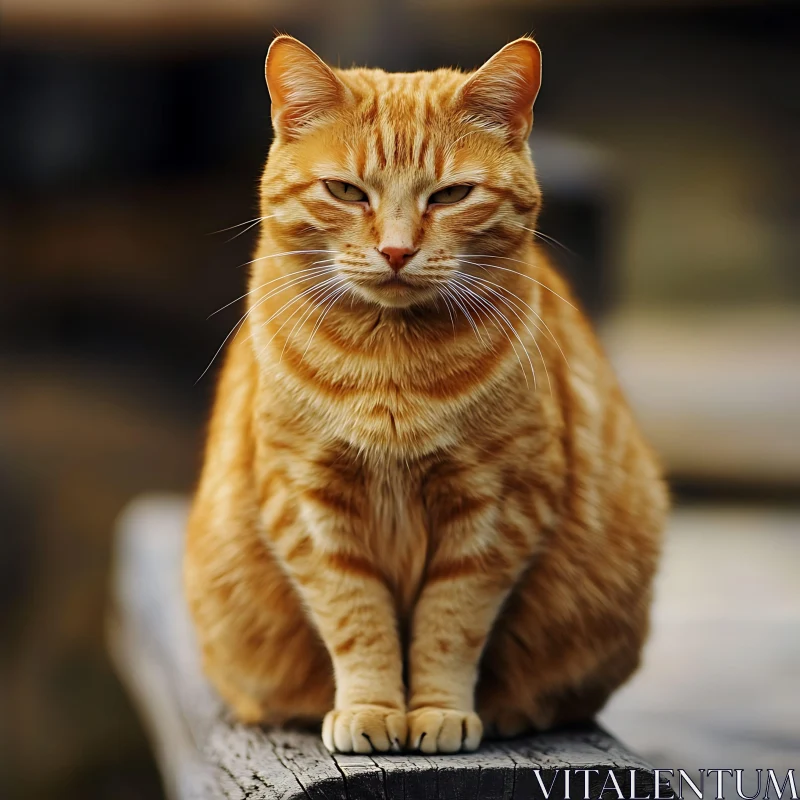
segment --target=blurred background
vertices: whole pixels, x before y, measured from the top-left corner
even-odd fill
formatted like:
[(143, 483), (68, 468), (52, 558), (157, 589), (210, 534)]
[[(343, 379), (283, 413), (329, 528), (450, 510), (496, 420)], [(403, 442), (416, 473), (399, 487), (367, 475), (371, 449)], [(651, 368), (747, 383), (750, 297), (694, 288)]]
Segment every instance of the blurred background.
[(235, 306), (209, 319), (209, 314), (241, 294), (255, 230), (210, 234), (256, 216), (256, 183), (271, 137), (262, 59), (275, 30), (295, 34), (335, 65), (364, 64), (395, 70), (478, 65), (511, 38), (533, 31), (544, 52), (544, 81), (531, 140), (546, 198), (540, 227), (599, 327), (636, 412), (668, 468), (676, 499), (645, 668), (611, 704), (603, 720), (631, 746), (662, 767), (797, 767), (800, 750), (800, 250), (800, 60), (797, 3), (716, 0), (195, 0), (2, 0), (0, 56), (0, 779), (0, 796), (29, 798), (160, 798), (162, 790), (144, 732), (105, 655), (104, 625), (115, 520), (131, 498), (148, 491), (188, 493), (197, 473), (215, 370), (196, 382), (241, 311)]

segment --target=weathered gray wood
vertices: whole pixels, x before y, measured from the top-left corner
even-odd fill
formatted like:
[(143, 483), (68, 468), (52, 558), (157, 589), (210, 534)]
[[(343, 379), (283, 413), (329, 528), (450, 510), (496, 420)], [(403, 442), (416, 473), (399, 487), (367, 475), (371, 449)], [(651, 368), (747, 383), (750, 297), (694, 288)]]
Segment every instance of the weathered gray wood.
[[(599, 728), (553, 733), (510, 741), (485, 743), (477, 753), (439, 756), (409, 754), (364, 756), (328, 754), (317, 733), (250, 727), (233, 722), (203, 676), (193, 634), (181, 591), (180, 565), (186, 504), (182, 498), (150, 497), (134, 502), (121, 518), (117, 535), (113, 584), (114, 610), (109, 623), (109, 643), (117, 668), (141, 712), (150, 733), (169, 796), (175, 800), (363, 800), (525, 800), (544, 797), (537, 775), (547, 788), (555, 781), (549, 800), (559, 800), (565, 796), (563, 776), (556, 771), (567, 769), (597, 769), (600, 775), (591, 774), (592, 797), (598, 797), (609, 768), (616, 772), (627, 796), (631, 769), (635, 772), (639, 797), (653, 791), (651, 768)], [(583, 777), (572, 777), (572, 798), (583, 797)]]

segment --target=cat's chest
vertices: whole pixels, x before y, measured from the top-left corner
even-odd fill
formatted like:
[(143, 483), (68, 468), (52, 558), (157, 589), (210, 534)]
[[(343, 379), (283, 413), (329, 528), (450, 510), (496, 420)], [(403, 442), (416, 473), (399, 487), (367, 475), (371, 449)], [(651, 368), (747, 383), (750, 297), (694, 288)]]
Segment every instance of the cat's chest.
[(363, 532), (374, 561), (383, 574), (395, 597), (401, 617), (407, 617), (413, 607), (423, 578), (429, 550), (429, 532), (420, 489), (415, 476), (397, 469), (373, 476), (367, 483), (368, 521)]

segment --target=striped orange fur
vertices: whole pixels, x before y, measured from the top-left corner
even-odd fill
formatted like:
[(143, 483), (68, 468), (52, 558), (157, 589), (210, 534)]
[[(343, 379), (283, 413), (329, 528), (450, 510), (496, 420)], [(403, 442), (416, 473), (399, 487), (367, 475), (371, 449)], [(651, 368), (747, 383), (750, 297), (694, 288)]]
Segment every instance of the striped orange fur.
[(484, 732), (501, 736), (591, 717), (636, 667), (644, 636), (667, 499), (658, 467), (634, 422), (601, 349), (564, 283), (533, 242), (540, 195), (527, 143), (540, 76), (540, 51), (529, 38), (510, 43), (475, 73), (444, 70), (406, 74), (330, 69), (302, 44), (285, 35), (272, 42), (266, 66), (276, 133), (261, 183), (261, 223), (242, 329), (228, 345), (188, 532), (184, 579), (208, 675), (240, 720), (251, 722), (321, 721), (325, 745), (347, 753), (403, 748), (442, 753), (476, 748)]

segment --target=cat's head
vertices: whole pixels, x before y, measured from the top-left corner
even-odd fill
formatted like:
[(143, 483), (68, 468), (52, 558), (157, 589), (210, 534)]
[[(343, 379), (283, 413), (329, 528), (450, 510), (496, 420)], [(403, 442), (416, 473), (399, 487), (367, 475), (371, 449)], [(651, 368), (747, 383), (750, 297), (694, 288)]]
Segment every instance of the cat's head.
[(541, 62), (539, 47), (528, 37), (511, 42), (474, 73), (465, 74), (455, 70), (395, 74), (369, 69), (332, 69), (302, 43), (285, 35), (273, 41), (266, 60), (266, 77), (272, 101), (272, 117), (275, 134), (262, 185), (263, 211), (271, 238), (285, 251), (316, 250), (316, 261), (332, 267), (358, 297), (384, 306), (403, 307), (430, 301), (446, 290), (456, 274), (475, 272), (482, 258), (506, 255), (530, 240), (541, 197), (527, 143), (532, 123), (532, 107), (540, 86)]

